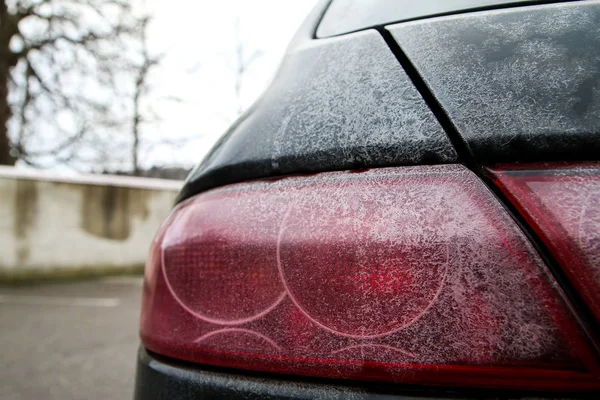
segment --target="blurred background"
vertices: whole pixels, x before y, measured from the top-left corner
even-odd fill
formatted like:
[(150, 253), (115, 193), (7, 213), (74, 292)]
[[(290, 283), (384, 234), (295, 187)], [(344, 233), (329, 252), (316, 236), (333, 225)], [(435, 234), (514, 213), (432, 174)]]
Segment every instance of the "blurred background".
[(144, 174), (153, 168), (189, 168), (199, 160), (234, 119), (253, 102), (270, 81), (290, 39), (315, 2), (311, 0), (226, 0), (222, 1), (98, 0), (2, 0), (0, 80), (0, 107), (2, 111), (0, 147), (0, 164), (79, 172), (111, 172)]
[(269, 84), (291, 38), (317, 0), (247, 0), (193, 1), (171, 0), (0, 0), (0, 247), (0, 399), (97, 399), (132, 398), (143, 263), (155, 231), (170, 211), (177, 192), (190, 169), (199, 162), (232, 122), (257, 99)]

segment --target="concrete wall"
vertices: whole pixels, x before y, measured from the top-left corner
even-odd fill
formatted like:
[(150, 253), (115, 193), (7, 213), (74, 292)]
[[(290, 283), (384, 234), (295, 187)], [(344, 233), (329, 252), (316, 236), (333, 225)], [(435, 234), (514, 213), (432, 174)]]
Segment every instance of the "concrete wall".
[(181, 182), (152, 179), (109, 176), (92, 176), (65, 178), (42, 172), (0, 167), (0, 280), (16, 280), (58, 276), (89, 275), (138, 270), (142, 268), (152, 239), (159, 226), (170, 211)]

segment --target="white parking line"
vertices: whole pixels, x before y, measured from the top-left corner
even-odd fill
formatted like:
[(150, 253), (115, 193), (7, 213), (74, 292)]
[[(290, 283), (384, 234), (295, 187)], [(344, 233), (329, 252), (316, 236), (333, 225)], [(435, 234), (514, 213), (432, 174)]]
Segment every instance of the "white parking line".
[(0, 303), (7, 304), (14, 304), (38, 306), (48, 305), (53, 306), (66, 306), (89, 307), (116, 307), (120, 304), (120, 300), (117, 298), (93, 298), (71, 297), (32, 296), (26, 295), (4, 295), (0, 294)]

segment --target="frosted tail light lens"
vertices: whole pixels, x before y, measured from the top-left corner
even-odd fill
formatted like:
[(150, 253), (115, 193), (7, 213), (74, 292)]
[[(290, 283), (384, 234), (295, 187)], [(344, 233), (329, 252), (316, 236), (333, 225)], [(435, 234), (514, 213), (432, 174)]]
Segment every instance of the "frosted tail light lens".
[(178, 206), (156, 236), (147, 265), (141, 327), (142, 342), (147, 349), (172, 358), (219, 366), (302, 375), (433, 385), (549, 389), (600, 389), (597, 359), (556, 283), (520, 230), (475, 175), (462, 166), (424, 166), (373, 170), (358, 173), (337, 172), (232, 185), (202, 193)]
[(600, 163), (553, 163), (527, 165), (501, 166), (490, 170), (496, 182), (544, 241), (555, 258), (561, 266), (600, 322)]

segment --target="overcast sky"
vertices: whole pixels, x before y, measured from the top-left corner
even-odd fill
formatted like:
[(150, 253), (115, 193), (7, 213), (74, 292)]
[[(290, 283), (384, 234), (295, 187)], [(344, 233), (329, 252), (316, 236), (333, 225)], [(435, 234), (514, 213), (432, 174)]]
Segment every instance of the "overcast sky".
[[(315, 4), (317, 0), (221, 0), (217, 1), (161, 0), (150, 0), (146, 3), (155, 17), (149, 33), (149, 45), (154, 52), (166, 54), (163, 64), (152, 76), (153, 90), (152, 105), (163, 121), (145, 127), (145, 134), (152, 138), (166, 137), (173, 138), (194, 138), (188, 144), (176, 150), (166, 146), (156, 147), (145, 156), (145, 167), (157, 164), (171, 165), (176, 164), (188, 166), (197, 163), (231, 123), (235, 120), (237, 108), (234, 85), (235, 79), (234, 67), (236, 42), (235, 25), (239, 17), (241, 35), (248, 53), (259, 51), (263, 54), (251, 64), (242, 86), (243, 103), (246, 108), (262, 93), (272, 77), (292, 36)], [(179, 98), (181, 102), (170, 101), (172, 97)]]

